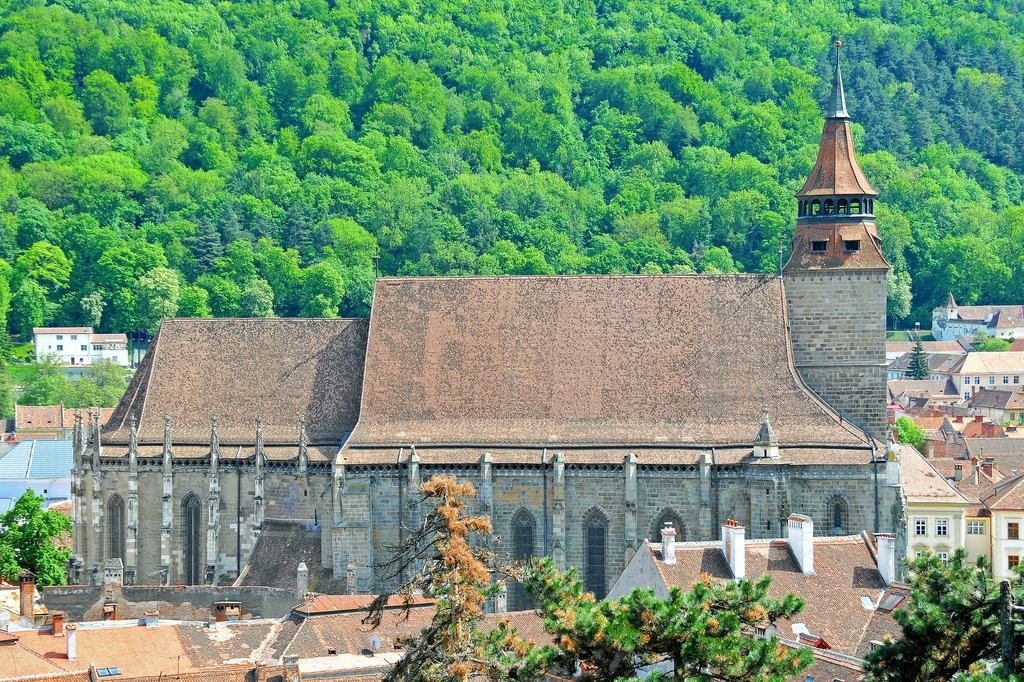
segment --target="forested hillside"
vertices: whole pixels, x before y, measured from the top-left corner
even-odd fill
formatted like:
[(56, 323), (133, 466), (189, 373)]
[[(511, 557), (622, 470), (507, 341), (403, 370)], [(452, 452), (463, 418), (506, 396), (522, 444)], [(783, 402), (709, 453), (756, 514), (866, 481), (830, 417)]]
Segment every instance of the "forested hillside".
[(845, 81), (863, 166), (880, 193), (879, 223), (894, 270), (892, 312), (907, 317), (905, 292), (912, 279), (914, 317), (930, 320), (930, 309), (951, 289), (962, 303), (1024, 301), (1024, 206), (1024, 21), (1010, 0), (951, 2), (940, 0), (607, 0), (315, 0), (224, 2), (165, 0), (0, 0), (0, 307), (13, 333), (44, 323), (91, 324), (110, 330), (153, 329), (163, 315), (366, 315), (378, 252), (383, 274), (445, 274), (772, 271), (794, 225), (794, 195), (814, 159), (835, 36), (842, 36)]

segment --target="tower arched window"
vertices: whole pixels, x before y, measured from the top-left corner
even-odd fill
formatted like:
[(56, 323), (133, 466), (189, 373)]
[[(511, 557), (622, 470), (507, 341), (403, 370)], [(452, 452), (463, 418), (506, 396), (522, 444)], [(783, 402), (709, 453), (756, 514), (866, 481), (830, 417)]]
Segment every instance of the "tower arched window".
[(183, 577), (185, 584), (193, 585), (202, 584), (203, 580), (203, 574), (201, 562), (202, 540), (202, 533), (201, 520), (202, 506), (198, 497), (194, 493), (189, 493), (182, 502), (183, 530), (183, 556), (184, 560)]
[(108, 499), (107, 507), (108, 558), (118, 558), (125, 562), (125, 535), (126, 531), (125, 518), (125, 504), (123, 498), (118, 494), (114, 494)]
[(652, 522), (649, 530), (648, 539), (654, 542), (661, 542), (661, 531), (668, 523), (675, 529), (676, 533), (675, 537), (676, 541), (683, 541), (685, 537), (684, 527), (681, 515), (671, 508), (666, 508), (659, 513)]
[(848, 207), (848, 203), (846, 199), (839, 199), (837, 206), (837, 212), (841, 214), (848, 214), (849, 212)]
[(861, 203), (860, 199), (855, 198), (850, 200), (850, 213), (856, 215), (861, 213)]
[(811, 202), (811, 208), (810, 215), (816, 216), (821, 214), (821, 201), (816, 199)]
[(834, 213), (834, 201), (831, 199), (826, 199), (824, 203), (824, 215), (830, 215)]
[(831, 526), (831, 531), (833, 535), (840, 535), (845, 533), (845, 530), (848, 526), (848, 506), (844, 498), (839, 495), (834, 495), (830, 501), (828, 510), (829, 516), (829, 522)]
[[(534, 556), (536, 533), (536, 521), (532, 513), (525, 509), (519, 509), (513, 517), (511, 525), (512, 549), (512, 560), (519, 562), (525, 562)], [(508, 587), (508, 608), (513, 611), (532, 609), (533, 603), (521, 582), (513, 582)]]
[(587, 591), (593, 593), (597, 599), (603, 599), (607, 593), (606, 565), (607, 555), (608, 519), (600, 509), (593, 509), (584, 516), (583, 528), (584, 534), (584, 586)]

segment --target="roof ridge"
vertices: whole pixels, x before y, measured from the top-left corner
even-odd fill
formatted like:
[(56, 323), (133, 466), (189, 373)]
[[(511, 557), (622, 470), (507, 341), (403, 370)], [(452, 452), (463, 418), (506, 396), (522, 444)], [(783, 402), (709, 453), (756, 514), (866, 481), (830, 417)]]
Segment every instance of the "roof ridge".
[[(505, 280), (573, 280), (594, 279), (601, 280), (624, 279), (731, 279), (773, 279), (779, 276), (774, 273), (761, 273), (739, 272), (737, 273), (666, 273), (653, 275), (628, 273), (536, 275), (447, 275), (442, 277), (426, 275), (382, 276), (378, 281), (385, 284), (413, 281), (425, 281), (448, 280), (461, 281), (478, 280), (482, 281)], [(373, 308), (371, 304), (371, 316)]]

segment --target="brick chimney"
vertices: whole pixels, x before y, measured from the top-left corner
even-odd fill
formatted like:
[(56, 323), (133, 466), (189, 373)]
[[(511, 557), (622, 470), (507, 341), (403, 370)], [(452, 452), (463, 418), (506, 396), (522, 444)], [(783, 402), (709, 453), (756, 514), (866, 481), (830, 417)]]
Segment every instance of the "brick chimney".
[(727, 519), (722, 528), (722, 551), (734, 578), (738, 580), (745, 577), (745, 529), (733, 519)]
[(72, 661), (77, 659), (77, 626), (72, 623), (66, 625), (65, 629), (66, 635), (66, 651), (67, 659)]
[(804, 575), (815, 575), (814, 563), (813, 522), (811, 517), (800, 514), (791, 514), (788, 518), (788, 539), (791, 551)]
[(877, 557), (878, 569), (885, 584), (889, 586), (896, 578), (896, 544), (895, 535), (890, 533), (880, 533), (875, 535), (877, 546)]
[(507, 597), (508, 593), (507, 589), (507, 585), (505, 581), (499, 581), (497, 584), (498, 588), (494, 597), (494, 613), (507, 613)]
[(987, 476), (991, 478), (993, 475), (994, 461), (994, 457), (985, 457), (982, 466), (982, 470), (985, 474)]
[(52, 632), (54, 637), (65, 637), (65, 613), (62, 611), (55, 611), (51, 613), (52, 619), (52, 624), (53, 628)]
[(663, 563), (671, 565), (676, 563), (676, 554), (675, 549), (676, 531), (670, 522), (666, 522), (661, 530), (662, 554)]
[(237, 621), (241, 619), (242, 611), (242, 604), (238, 601), (221, 601), (214, 604), (213, 616), (214, 622)]
[(25, 569), (20, 572), (19, 581), (19, 602), (20, 616), (24, 618), (32, 619), (34, 611), (34, 599), (36, 584), (36, 577), (29, 570)]
[(287, 654), (283, 656), (284, 669), (284, 682), (301, 682), (301, 677), (299, 667), (299, 659), (298, 655), (292, 654)]
[(954, 481), (958, 482), (962, 481), (963, 475), (963, 464), (954, 464)]

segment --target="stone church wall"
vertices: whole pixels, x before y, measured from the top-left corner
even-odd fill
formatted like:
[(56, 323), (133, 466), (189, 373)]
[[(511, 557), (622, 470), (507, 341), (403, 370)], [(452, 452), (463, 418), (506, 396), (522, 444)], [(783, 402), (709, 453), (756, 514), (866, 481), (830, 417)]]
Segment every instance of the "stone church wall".
[(794, 363), (807, 385), (842, 414), (846, 415), (884, 443), (886, 438), (885, 365), (886, 275), (883, 271), (856, 272), (788, 273), (784, 279)]

